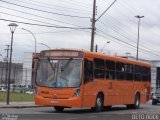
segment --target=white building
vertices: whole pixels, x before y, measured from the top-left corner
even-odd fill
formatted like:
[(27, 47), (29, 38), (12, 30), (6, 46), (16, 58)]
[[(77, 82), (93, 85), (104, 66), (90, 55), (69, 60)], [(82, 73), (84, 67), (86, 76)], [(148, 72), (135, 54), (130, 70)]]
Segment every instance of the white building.
[(152, 65), (151, 69), (151, 73), (152, 87), (155, 88), (159, 88), (160, 86), (160, 60), (152, 60), (154, 61), (150, 61), (148, 62)]
[(24, 54), (23, 61), (23, 72), (22, 85), (26, 85), (27, 86), (32, 84), (31, 78), (32, 74), (32, 57), (33, 53), (29, 52), (25, 52)]

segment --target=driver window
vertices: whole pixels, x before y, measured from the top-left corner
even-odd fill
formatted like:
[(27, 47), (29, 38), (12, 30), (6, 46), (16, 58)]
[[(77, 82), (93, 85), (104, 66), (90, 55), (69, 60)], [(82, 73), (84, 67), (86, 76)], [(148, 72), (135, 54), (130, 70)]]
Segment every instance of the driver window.
[(93, 62), (91, 61), (85, 60), (84, 67), (84, 83), (87, 83), (93, 80)]

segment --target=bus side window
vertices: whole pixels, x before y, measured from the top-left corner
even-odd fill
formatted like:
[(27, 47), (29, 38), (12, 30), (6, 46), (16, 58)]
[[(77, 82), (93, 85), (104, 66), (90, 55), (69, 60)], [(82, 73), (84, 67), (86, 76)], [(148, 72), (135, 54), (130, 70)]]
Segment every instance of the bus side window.
[(93, 62), (91, 61), (85, 60), (84, 67), (84, 83), (87, 83), (93, 80)]
[(106, 74), (106, 79), (114, 80), (115, 78), (115, 61), (107, 60), (106, 63), (106, 69), (107, 67)]

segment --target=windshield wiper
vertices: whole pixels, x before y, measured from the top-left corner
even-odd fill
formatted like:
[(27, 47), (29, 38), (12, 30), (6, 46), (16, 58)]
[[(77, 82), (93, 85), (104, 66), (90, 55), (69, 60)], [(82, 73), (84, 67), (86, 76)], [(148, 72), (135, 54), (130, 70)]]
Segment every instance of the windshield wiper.
[(55, 71), (55, 67), (54, 69), (53, 64), (51, 64), (49, 56), (47, 59), (49, 63), (49, 64), (51, 67), (53, 71)]

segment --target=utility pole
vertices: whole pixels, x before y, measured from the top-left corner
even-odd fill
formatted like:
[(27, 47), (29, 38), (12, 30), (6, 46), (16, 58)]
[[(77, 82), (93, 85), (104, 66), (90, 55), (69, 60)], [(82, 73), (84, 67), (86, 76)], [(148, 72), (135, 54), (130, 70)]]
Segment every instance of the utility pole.
[(93, 52), (94, 48), (94, 44), (95, 30), (95, 26), (96, 18), (95, 20), (96, 7), (96, 0), (94, 0), (93, 3), (93, 13), (91, 21), (92, 21), (92, 26), (91, 30), (92, 28), (91, 37), (91, 42), (90, 51)]
[(7, 75), (8, 77), (8, 60), (9, 48), (10, 45), (6, 45), (7, 47), (8, 48), (4, 50), (7, 51), (6, 62), (6, 75), (5, 76), (6, 80), (5, 83), (7, 87), (8, 80)]
[(98, 45), (96, 44), (95, 48), (95, 52), (98, 52)]
[(134, 17), (138, 18), (138, 32), (137, 45), (137, 51), (136, 58), (138, 61), (139, 57), (138, 59), (139, 47), (139, 35), (140, 23), (140, 19), (144, 17), (145, 16), (140, 16), (138, 15)]
[(95, 18), (96, 12), (96, 0), (94, 0), (93, 3), (93, 10), (92, 21), (91, 19), (92, 23), (92, 27), (91, 30), (92, 28), (91, 37), (91, 44), (90, 51), (93, 52), (94, 48), (94, 42), (95, 32), (96, 28), (95, 27), (95, 23), (107, 12), (117, 0), (116, 0), (103, 12), (97, 19)]

